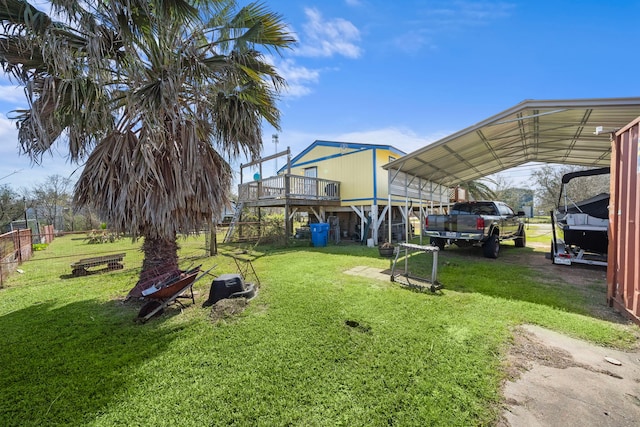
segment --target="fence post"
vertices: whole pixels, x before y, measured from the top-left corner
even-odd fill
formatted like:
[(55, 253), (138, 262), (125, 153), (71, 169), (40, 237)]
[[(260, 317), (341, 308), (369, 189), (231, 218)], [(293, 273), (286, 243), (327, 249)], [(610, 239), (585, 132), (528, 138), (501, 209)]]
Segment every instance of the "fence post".
[[(17, 241), (18, 263), (18, 264), (22, 264), (22, 243), (21, 239), (20, 232), (18, 229), (16, 232), (14, 243), (16, 239)], [(14, 251), (15, 249), (15, 242), (14, 244)]]

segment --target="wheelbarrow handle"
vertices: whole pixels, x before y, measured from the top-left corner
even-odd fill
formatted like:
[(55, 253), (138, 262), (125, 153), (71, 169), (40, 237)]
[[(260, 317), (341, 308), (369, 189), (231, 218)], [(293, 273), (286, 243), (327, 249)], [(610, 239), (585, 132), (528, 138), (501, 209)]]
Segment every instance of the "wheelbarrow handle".
[(193, 283), (194, 283), (206, 275), (209, 274), (210, 271), (217, 267), (217, 264), (216, 264), (204, 272), (198, 277), (195, 279)]

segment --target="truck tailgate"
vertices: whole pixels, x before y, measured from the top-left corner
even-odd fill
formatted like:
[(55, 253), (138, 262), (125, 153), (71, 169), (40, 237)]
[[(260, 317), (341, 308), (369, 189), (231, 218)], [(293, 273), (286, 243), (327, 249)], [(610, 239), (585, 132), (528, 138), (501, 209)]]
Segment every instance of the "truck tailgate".
[(471, 232), (476, 232), (476, 230), (478, 215), (428, 215), (428, 225), (426, 229), (428, 231), (437, 231), (460, 232), (464, 233)]

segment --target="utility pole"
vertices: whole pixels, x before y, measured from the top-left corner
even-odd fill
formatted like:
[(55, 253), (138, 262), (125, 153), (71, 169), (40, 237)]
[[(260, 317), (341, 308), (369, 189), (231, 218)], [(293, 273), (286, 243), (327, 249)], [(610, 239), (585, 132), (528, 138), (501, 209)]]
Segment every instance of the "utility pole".
[(25, 227), (25, 228), (29, 229), (28, 223), (27, 210), (27, 206), (26, 197), (23, 196), (24, 208)]
[[(272, 137), (272, 141), (275, 145), (275, 151), (276, 155), (278, 153), (277, 146), (279, 141), (277, 140), (279, 139), (277, 134), (273, 134)], [(277, 158), (276, 156), (275, 163), (275, 171), (274, 175), (277, 175), (278, 169), (278, 165)]]

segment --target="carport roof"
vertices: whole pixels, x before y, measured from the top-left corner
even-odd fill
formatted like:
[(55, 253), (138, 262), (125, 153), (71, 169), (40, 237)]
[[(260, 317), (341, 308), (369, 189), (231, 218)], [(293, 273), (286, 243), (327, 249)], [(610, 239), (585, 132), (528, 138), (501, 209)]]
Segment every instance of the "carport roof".
[[(424, 147), (385, 165), (384, 169), (393, 169), (443, 185), (452, 186), (486, 176), (531, 162), (570, 164), (596, 167), (609, 166), (611, 150), (610, 134), (640, 116), (640, 98), (602, 98), (596, 99), (553, 100), (526, 100), (509, 109)], [(596, 131), (598, 127), (602, 127), (601, 132)]]

